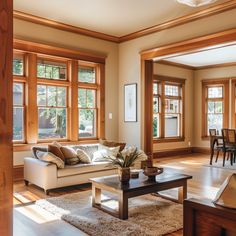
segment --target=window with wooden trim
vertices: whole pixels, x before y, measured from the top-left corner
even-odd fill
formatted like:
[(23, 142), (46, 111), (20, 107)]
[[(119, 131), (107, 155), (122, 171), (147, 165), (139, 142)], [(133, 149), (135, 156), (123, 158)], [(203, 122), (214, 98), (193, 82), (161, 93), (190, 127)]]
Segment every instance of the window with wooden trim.
[(202, 100), (203, 98), (202, 107), (203, 110), (202, 115), (203, 135), (201, 136), (205, 137), (209, 136), (209, 129), (215, 129), (220, 133), (222, 128), (228, 128), (228, 113), (229, 111), (228, 107), (228, 103), (229, 99), (227, 95), (228, 95), (229, 84), (228, 81), (217, 81), (213, 80), (215, 81), (203, 81), (202, 84)]
[(18, 142), (23, 142), (25, 138), (25, 132), (24, 134), (25, 126), (25, 118), (24, 120), (25, 114), (25, 109), (24, 88), (24, 84), (19, 82), (14, 82), (13, 85), (13, 141)]
[(171, 78), (162, 76), (157, 76), (153, 83), (153, 136), (154, 140), (159, 141), (164, 140), (168, 141), (168, 140), (172, 141), (174, 139), (180, 139), (184, 138), (184, 128), (183, 124), (184, 114), (183, 110), (184, 98), (184, 80), (175, 78)]
[(39, 84), (41, 85), (37, 85), (37, 93), (38, 115), (38, 140), (47, 139), (66, 139), (67, 121), (67, 87), (53, 86), (43, 85)]
[(40, 58), (38, 58), (37, 63), (37, 77), (39, 78), (55, 80), (66, 80), (66, 71), (67, 67), (65, 62), (51, 60)]
[(93, 138), (97, 137), (97, 118), (98, 114), (97, 109), (98, 111), (97, 104), (97, 100), (98, 92), (97, 94), (98, 86), (98, 82), (96, 78), (96, 67), (91, 67), (80, 65), (79, 68), (78, 79), (79, 83), (78, 94), (78, 128), (79, 126), (78, 135), (79, 139), (88, 138)]
[[(13, 78), (14, 84), (13, 88), (14, 94), (14, 104), (13, 108), (14, 116), (14, 143), (25, 143), (50, 142), (53, 140), (74, 141), (96, 140), (99, 138), (104, 138), (105, 122), (104, 103), (105, 105), (105, 58), (93, 56), (86, 56), (85, 60), (80, 60), (80, 57), (85, 57), (72, 50), (67, 51), (59, 48), (54, 48), (51, 55), (46, 54), (44, 46), (33, 44), (37, 47), (38, 53), (28, 51), (26, 52), (21, 48), (14, 49), (13, 72)], [(24, 45), (25, 49), (28, 42)], [(91, 57), (91, 61), (87, 60)]]

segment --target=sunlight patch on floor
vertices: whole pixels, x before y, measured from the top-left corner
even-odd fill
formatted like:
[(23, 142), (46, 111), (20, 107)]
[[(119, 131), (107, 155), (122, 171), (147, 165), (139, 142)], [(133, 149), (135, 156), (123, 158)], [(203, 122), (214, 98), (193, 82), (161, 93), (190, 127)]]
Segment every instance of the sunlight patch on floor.
[(183, 161), (179, 162), (182, 164), (193, 165), (202, 165), (202, 163), (200, 162), (198, 162), (190, 160), (191, 161)]
[(168, 164), (162, 164), (161, 166), (163, 167), (175, 169), (180, 170), (184, 170), (185, 168), (186, 167), (182, 167)]
[(38, 206), (33, 204), (33, 205), (19, 207), (15, 208), (15, 211), (17, 211), (26, 217), (30, 219), (36, 223), (41, 224), (53, 221), (60, 219), (59, 218), (45, 210)]

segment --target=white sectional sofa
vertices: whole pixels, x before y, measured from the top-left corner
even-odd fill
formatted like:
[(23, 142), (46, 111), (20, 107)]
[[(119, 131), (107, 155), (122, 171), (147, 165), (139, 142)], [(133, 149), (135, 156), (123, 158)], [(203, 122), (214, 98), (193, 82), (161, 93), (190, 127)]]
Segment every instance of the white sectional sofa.
[[(25, 157), (24, 160), (24, 179), (26, 184), (31, 183), (36, 185), (44, 189), (45, 193), (48, 194), (50, 190), (62, 187), (82, 184), (89, 183), (89, 179), (91, 178), (117, 174), (117, 168), (112, 167), (108, 166), (108, 162), (94, 162), (87, 164), (80, 163), (76, 165), (70, 166), (65, 165), (65, 168), (59, 170), (56, 165), (46, 162), (40, 160), (34, 157)], [(78, 145), (76, 146), (72, 146), (74, 149), (83, 147), (84, 150), (85, 146), (91, 156), (92, 152), (98, 148), (98, 145)], [(134, 168), (141, 168), (141, 162), (137, 162)]]

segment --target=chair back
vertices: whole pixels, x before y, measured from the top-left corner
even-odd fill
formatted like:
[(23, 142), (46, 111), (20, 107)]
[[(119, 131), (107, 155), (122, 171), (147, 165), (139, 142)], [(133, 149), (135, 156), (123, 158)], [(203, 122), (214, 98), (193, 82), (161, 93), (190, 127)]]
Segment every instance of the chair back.
[(211, 137), (216, 136), (217, 132), (216, 129), (209, 129), (210, 138)]
[(231, 145), (236, 144), (236, 134), (234, 129), (228, 129), (227, 144), (227, 145)]
[(221, 130), (222, 134), (223, 147), (225, 147), (227, 143), (228, 139), (228, 129), (223, 129)]

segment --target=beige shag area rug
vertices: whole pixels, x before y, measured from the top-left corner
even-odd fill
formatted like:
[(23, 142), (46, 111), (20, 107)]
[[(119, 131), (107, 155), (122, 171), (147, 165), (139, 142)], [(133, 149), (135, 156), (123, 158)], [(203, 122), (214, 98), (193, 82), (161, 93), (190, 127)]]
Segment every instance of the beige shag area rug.
[[(151, 195), (146, 195), (130, 199), (129, 200), (129, 220), (121, 220), (91, 206), (91, 191), (84, 191), (86, 192), (75, 193), (62, 196), (36, 201), (37, 205), (58, 216), (62, 219), (78, 228), (91, 236), (155, 236), (164, 235), (181, 229), (183, 224), (183, 209), (182, 205)], [(117, 209), (118, 205), (116, 200), (106, 193), (102, 197), (103, 203), (107, 206)]]

